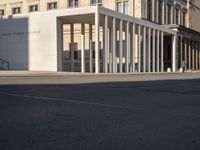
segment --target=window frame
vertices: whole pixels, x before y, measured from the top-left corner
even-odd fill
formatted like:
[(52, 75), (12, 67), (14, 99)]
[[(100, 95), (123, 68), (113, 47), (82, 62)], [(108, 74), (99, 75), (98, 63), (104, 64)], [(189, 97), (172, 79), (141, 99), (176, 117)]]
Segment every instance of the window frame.
[[(93, 6), (97, 6), (95, 5), (102, 6), (103, 5), (103, 1), (101, 0), (90, 0), (90, 5)], [(94, 1), (96, 2), (93, 2)]]
[[(29, 6), (28, 10), (29, 8), (29, 13), (38, 12), (39, 10), (39, 5), (37, 4), (36, 4), (29, 5)], [(31, 8), (32, 7), (34, 7), (34, 9), (33, 11)], [(35, 9), (36, 5), (37, 7), (37, 9)]]
[[(68, 8), (78, 8), (80, 5), (80, 1), (78, 0), (68, 0)], [(72, 1), (72, 5), (70, 5), (71, 3)]]
[[(52, 1), (54, 2), (48, 2), (47, 5), (47, 10), (50, 11), (50, 10), (54, 10), (58, 9), (58, 2), (56, 1)], [(53, 7), (52, 9), (50, 6), (52, 3), (53, 5), (52, 4)]]
[(0, 9), (0, 16), (4, 16), (5, 14), (5, 9)]
[(151, 0), (147, 0), (147, 20), (150, 20), (151, 22), (152, 18), (152, 1)]
[[(22, 14), (21, 13), (21, 7), (19, 6), (15, 7), (12, 7), (12, 15)], [(17, 14), (16, 12), (17, 9)]]
[[(115, 3), (115, 8), (116, 6), (115, 10), (120, 13), (122, 13), (128, 15), (129, 15), (129, 13), (130, 5), (129, 0), (117, 0)], [(121, 4), (122, 9), (121, 7), (121, 9), (123, 10), (119, 11), (118, 7), (119, 9), (118, 4)], [(128, 10), (126, 14), (126, 6), (125, 8), (126, 5), (124, 4), (128, 3)]]

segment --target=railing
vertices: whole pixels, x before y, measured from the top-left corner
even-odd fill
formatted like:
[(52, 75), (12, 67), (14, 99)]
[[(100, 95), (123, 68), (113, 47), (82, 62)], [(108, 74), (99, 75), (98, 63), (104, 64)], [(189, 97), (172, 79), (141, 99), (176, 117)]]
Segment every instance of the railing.
[(10, 69), (10, 65), (9, 62), (2, 59), (0, 59), (0, 70), (9, 70)]

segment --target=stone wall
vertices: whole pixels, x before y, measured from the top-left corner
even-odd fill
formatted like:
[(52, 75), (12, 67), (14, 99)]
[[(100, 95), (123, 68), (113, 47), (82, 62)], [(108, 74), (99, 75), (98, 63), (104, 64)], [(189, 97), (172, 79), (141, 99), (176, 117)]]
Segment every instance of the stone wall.
[(190, 21), (190, 26), (192, 29), (197, 31), (200, 32), (200, 0), (192, 0), (191, 6)]

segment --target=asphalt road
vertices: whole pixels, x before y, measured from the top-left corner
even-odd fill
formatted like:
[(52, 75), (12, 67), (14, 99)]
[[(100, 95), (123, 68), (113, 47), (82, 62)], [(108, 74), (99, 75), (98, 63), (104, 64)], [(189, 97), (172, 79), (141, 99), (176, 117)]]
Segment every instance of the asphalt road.
[(72, 84), (66, 84), (58, 85), (54, 84), (20, 85), (0, 85), (0, 150), (200, 150), (200, 79), (184, 80), (180, 80), (127, 82), (94, 83)]

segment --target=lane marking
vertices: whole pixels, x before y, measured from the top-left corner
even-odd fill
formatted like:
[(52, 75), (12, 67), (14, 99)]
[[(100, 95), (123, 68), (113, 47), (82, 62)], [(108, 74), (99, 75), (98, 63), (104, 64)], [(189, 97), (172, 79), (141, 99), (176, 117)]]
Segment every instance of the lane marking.
[(136, 109), (128, 107), (125, 107), (117, 105), (105, 104), (101, 103), (97, 103), (85, 101), (83, 102), (84, 101), (74, 100), (62, 99), (58, 98), (46, 97), (41, 97), (28, 95), (20, 94), (10, 93), (4, 92), (0, 92), (0, 95), (4, 95), (16, 97), (29, 98), (38, 99), (42, 101), (59, 101), (73, 103), (81, 104), (90, 105), (100, 106), (104, 107), (108, 107), (122, 109), (136, 110)]

